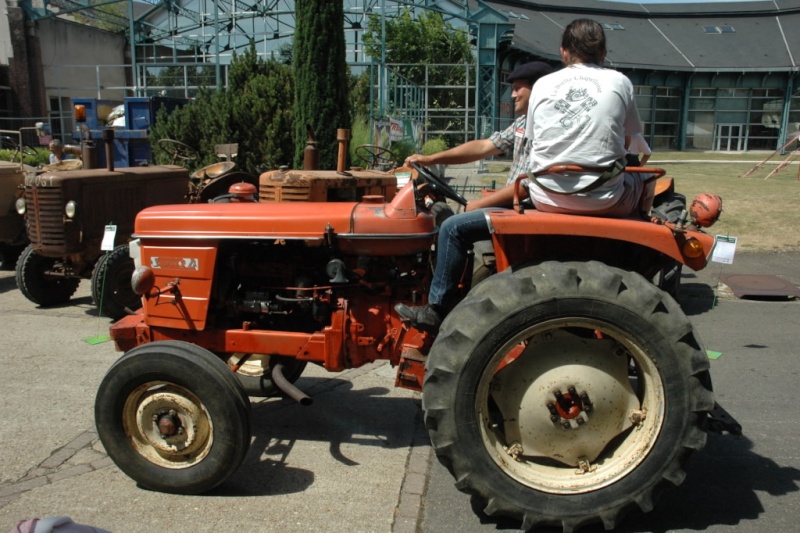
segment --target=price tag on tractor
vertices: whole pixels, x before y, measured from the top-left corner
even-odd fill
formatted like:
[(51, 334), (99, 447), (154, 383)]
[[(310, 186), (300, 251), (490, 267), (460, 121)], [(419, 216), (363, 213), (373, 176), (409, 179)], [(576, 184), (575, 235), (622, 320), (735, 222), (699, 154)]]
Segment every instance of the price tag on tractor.
[(103, 238), (101, 245), (101, 250), (106, 251), (112, 251), (114, 248), (115, 236), (117, 228), (115, 225), (106, 225)]

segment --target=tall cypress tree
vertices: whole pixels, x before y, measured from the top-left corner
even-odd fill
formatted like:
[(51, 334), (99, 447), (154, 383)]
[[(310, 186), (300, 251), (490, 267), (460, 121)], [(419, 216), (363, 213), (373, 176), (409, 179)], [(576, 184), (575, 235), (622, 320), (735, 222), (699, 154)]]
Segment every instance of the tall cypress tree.
[(293, 64), (295, 75), (295, 167), (301, 169), (308, 124), (314, 129), (320, 154), (320, 169), (336, 169), (337, 156), (336, 129), (350, 127), (347, 68), (345, 54), (343, 1), (339, 0), (295, 0), (295, 32), (293, 56)]

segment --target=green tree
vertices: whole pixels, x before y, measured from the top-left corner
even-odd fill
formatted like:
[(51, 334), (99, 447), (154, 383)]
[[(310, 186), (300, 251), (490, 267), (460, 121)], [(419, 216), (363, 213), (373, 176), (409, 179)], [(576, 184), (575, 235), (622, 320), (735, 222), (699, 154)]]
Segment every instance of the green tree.
[[(155, 147), (159, 139), (170, 138), (188, 145), (198, 151), (201, 159), (195, 162), (196, 169), (218, 161), (214, 148), (217, 144), (235, 143), (239, 145), (236, 161), (238, 169), (256, 173), (290, 164), (294, 155), (294, 143), (291, 135), (293, 123), (292, 101), (294, 92), (294, 84), (291, 68), (274, 60), (265, 61), (258, 58), (252, 44), (242, 55), (235, 55), (229, 69), (228, 88), (218, 91), (202, 88), (192, 101), (169, 114), (164, 110), (159, 111), (156, 122), (150, 133), (151, 144)], [(156, 149), (156, 161), (163, 163), (168, 159)]]
[(159, 90), (163, 87), (175, 87), (177, 90), (165, 89), (169, 93), (174, 93), (173, 96), (183, 95), (185, 86), (193, 87), (212, 87), (216, 85), (216, 67), (212, 65), (188, 65), (176, 65), (160, 68), (153, 73), (149, 68), (146, 72), (146, 79), (147, 87), (152, 89)]
[(295, 165), (299, 168), (302, 164), (307, 124), (314, 128), (320, 155), (320, 168), (336, 168), (337, 154), (336, 129), (350, 127), (348, 88), (348, 71), (345, 58), (343, 2), (337, 1), (295, 0), (295, 36), (292, 56), (295, 78), (295, 138), (296, 142)]
[(385, 26), (385, 59), (387, 64), (396, 64), (392, 68), (406, 78), (419, 85), (434, 87), (429, 93), (429, 106), (434, 107), (456, 107), (465, 105), (463, 90), (437, 86), (462, 86), (466, 81), (464, 68), (447, 66), (452, 65), (475, 64), (467, 32), (458, 29), (444, 19), (440, 12), (424, 9), (416, 19), (407, 8), (397, 17), (381, 20), (381, 15), (370, 15), (363, 37), (364, 48), (370, 56), (379, 60), (384, 52), (381, 42)]

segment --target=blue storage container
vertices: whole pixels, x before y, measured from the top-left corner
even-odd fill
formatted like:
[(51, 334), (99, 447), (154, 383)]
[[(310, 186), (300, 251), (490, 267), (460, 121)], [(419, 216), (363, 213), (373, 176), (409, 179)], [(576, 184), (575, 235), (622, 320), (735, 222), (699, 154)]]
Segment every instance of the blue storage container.
[[(89, 130), (90, 137), (96, 148), (98, 167), (107, 167), (105, 143), (103, 139), (103, 131), (106, 127), (107, 118), (116, 106), (124, 105), (125, 127), (114, 127), (114, 166), (119, 168), (147, 165), (152, 161), (152, 151), (148, 138), (150, 128), (155, 122), (158, 111), (163, 107), (169, 112), (189, 101), (185, 99), (166, 97), (125, 97), (124, 102), (86, 98), (72, 98), (73, 105), (83, 105), (86, 110), (86, 125)], [(86, 133), (79, 130), (76, 123), (76, 131), (72, 134), (76, 142), (86, 139)]]

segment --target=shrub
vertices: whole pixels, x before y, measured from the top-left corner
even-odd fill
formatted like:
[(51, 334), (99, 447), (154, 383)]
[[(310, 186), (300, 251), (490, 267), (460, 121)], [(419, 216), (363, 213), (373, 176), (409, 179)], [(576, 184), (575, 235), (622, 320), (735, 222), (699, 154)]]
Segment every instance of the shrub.
[[(45, 148), (33, 148), (37, 155), (31, 155), (23, 154), (22, 159), (22, 163), (35, 167), (41, 164), (48, 164), (50, 152)], [(5, 149), (0, 149), (0, 160), (19, 162), (20, 160), (20, 155), (17, 151)]]
[(356, 148), (361, 145), (370, 144), (370, 129), (369, 120), (363, 115), (360, 114), (355, 117), (351, 130), (351, 135), (349, 151), (351, 166), (362, 167), (366, 168), (370, 166), (370, 162), (364, 160), (356, 155)]
[(440, 137), (436, 137), (428, 140), (423, 144), (421, 152), (424, 155), (431, 155), (448, 149), (447, 141)]
[(397, 164), (401, 166), (407, 157), (415, 153), (416, 153), (416, 146), (410, 142), (398, 141), (391, 144), (391, 150), (396, 154), (397, 158)]

